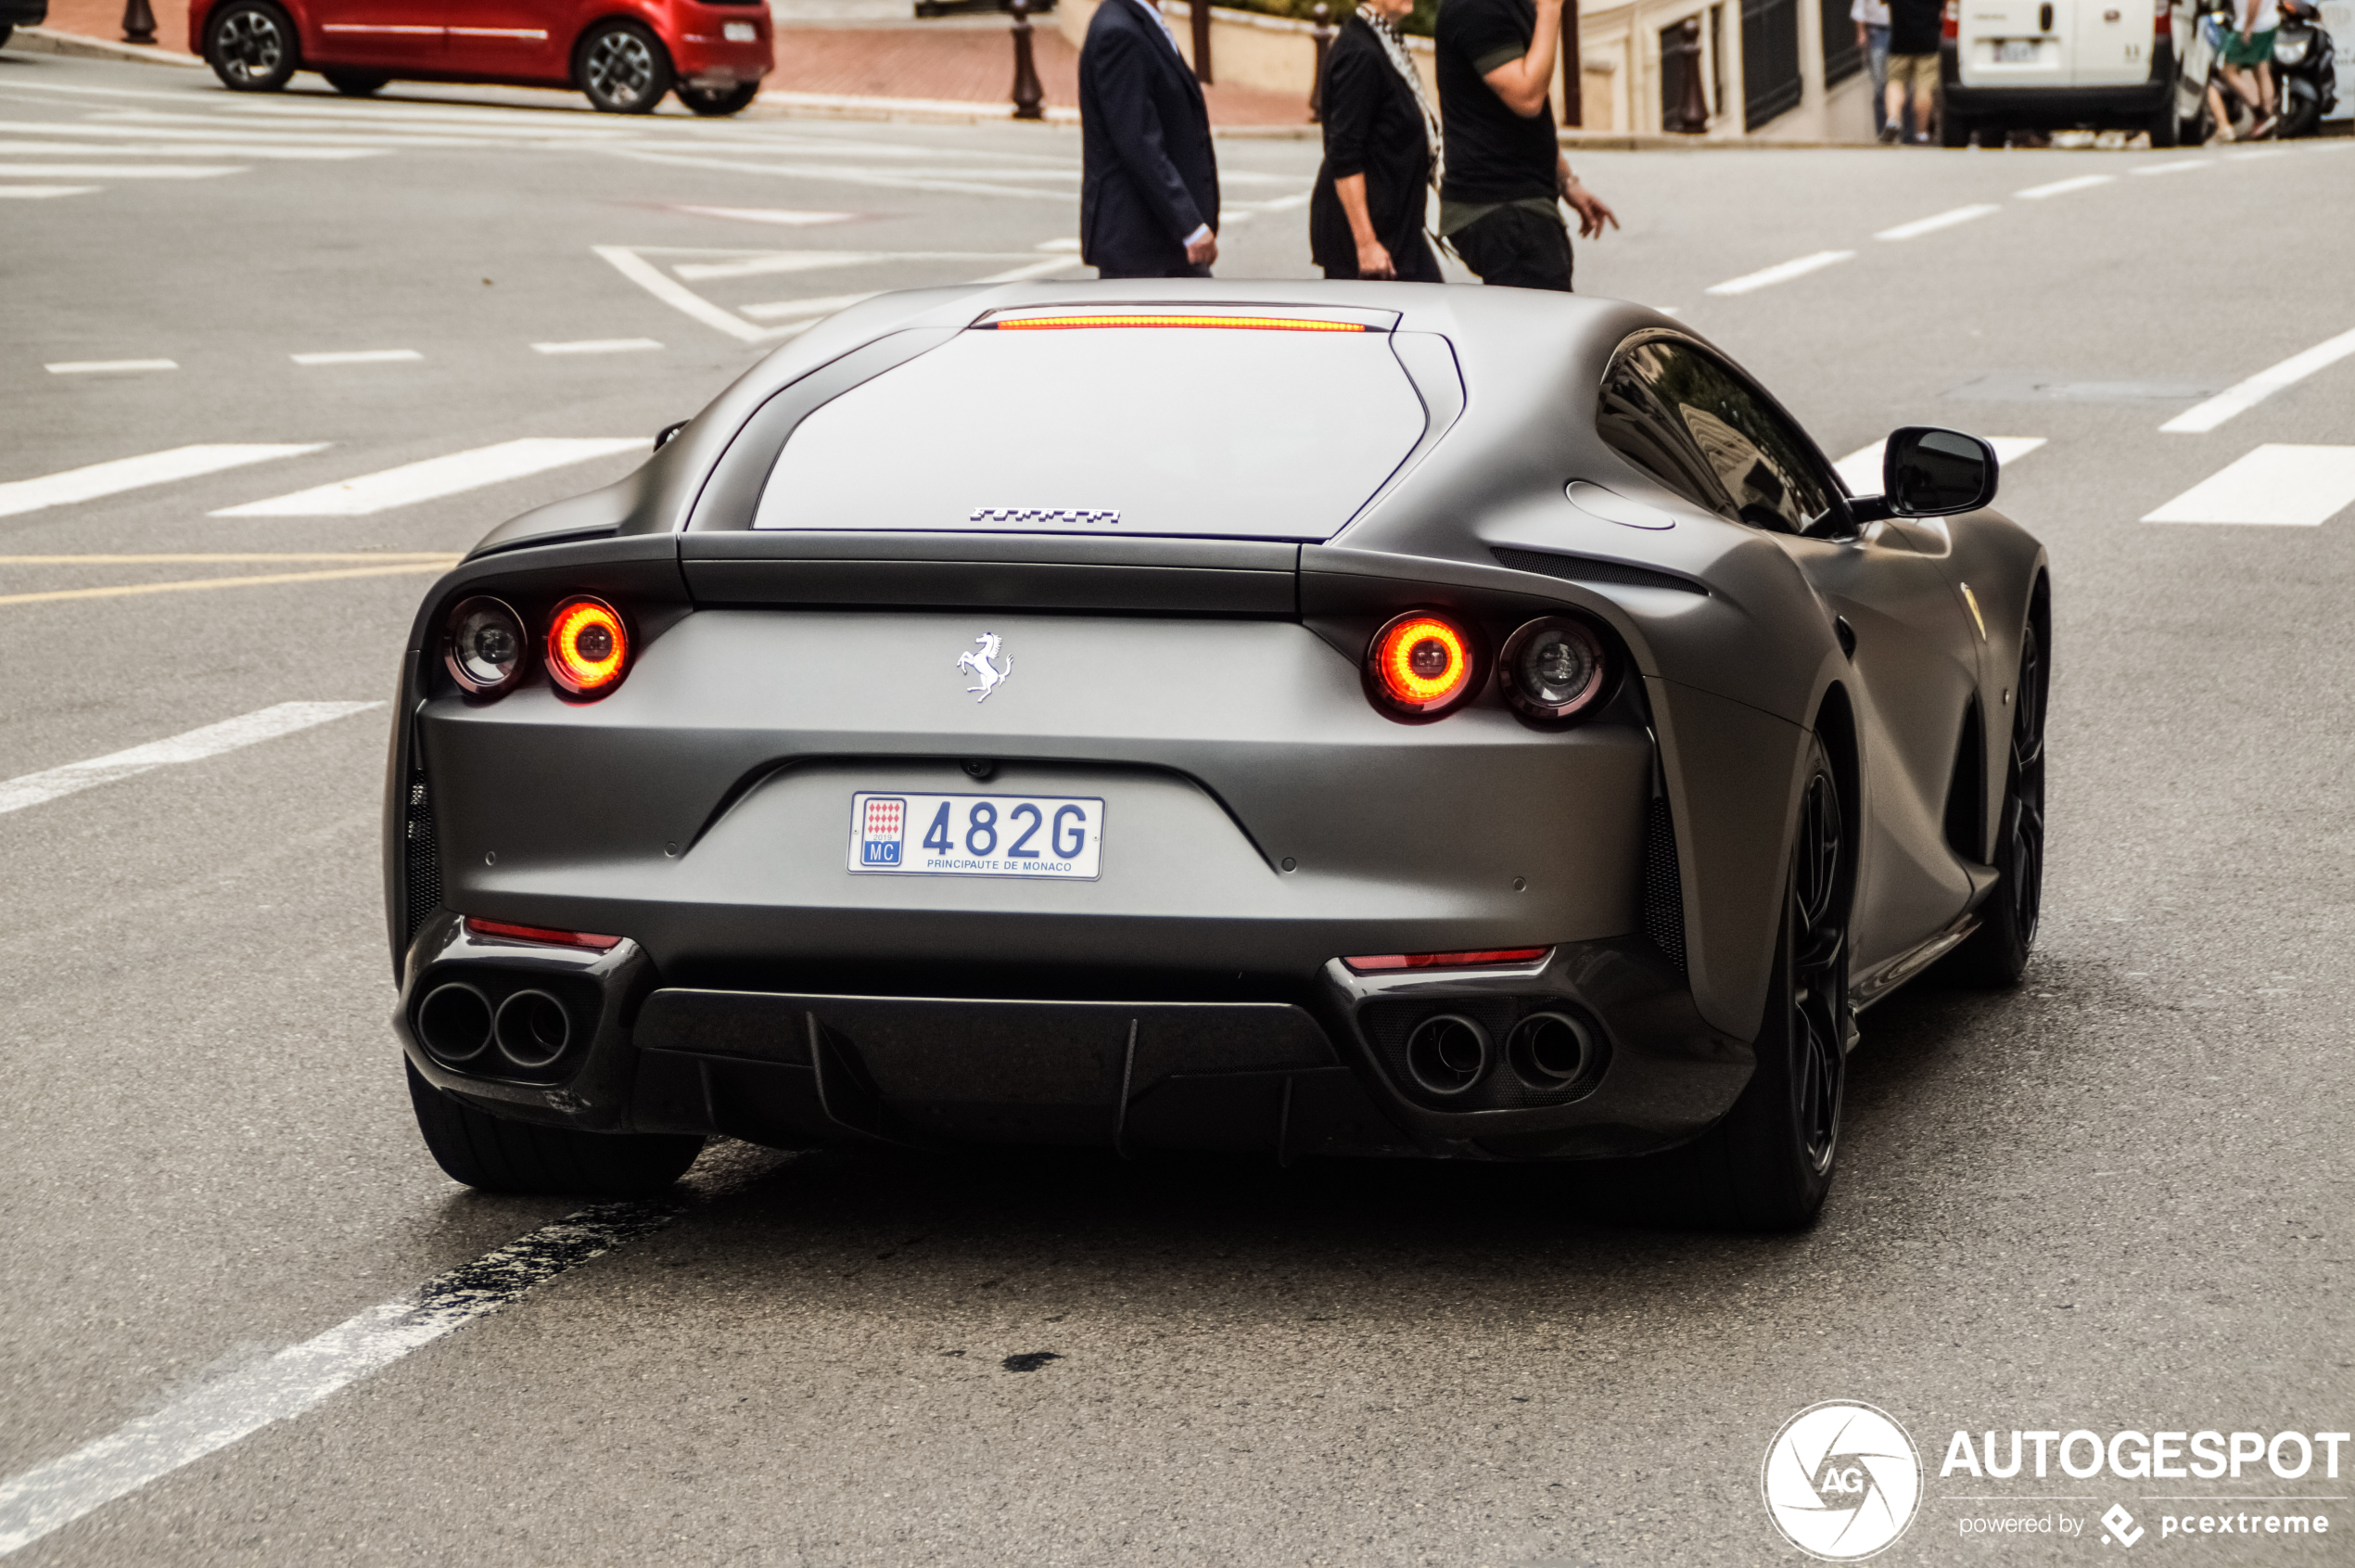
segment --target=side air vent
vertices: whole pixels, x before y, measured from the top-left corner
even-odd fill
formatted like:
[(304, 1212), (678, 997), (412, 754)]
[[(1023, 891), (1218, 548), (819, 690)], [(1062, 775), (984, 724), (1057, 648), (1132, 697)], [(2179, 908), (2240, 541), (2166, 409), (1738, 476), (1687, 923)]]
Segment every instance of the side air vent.
[(403, 866), (403, 908), (404, 937), (412, 937), (425, 918), (441, 902), (442, 893), (434, 822), (426, 781), (422, 770), (413, 770), (409, 778), (403, 820), (404, 860)]
[(1577, 555), (1496, 547), (1491, 552), (1500, 564), (1516, 570), (1549, 576), (1565, 580), (1661, 588), (1705, 595), (1708, 591), (1697, 582), (1671, 574), (1619, 563)]
[(1681, 876), (1670, 808), (1667, 798), (1661, 795), (1650, 801), (1642, 852), (1642, 888), (1641, 919), (1643, 933), (1670, 958), (1680, 975), (1687, 971)]

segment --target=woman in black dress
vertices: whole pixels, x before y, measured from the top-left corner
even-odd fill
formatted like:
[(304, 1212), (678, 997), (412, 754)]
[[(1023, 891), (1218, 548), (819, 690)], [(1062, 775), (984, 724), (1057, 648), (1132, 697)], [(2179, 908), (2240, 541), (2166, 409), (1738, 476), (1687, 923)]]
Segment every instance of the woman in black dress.
[(1325, 152), (1310, 203), (1312, 256), (1329, 278), (1443, 282), (1440, 267), (1425, 236), (1426, 196), (1435, 178), (1440, 150), (1439, 124), (1425, 97), (1395, 24), (1411, 11), (1413, 0), (1362, 0), (1358, 9), (1344, 21), (1328, 54), (1319, 99)]

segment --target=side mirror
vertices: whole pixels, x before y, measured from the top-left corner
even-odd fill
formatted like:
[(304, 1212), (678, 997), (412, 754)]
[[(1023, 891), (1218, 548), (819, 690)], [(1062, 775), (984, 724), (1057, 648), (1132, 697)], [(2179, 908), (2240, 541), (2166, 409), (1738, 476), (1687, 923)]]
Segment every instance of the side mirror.
[(1884, 495), (1857, 498), (1851, 509), (1861, 522), (1885, 516), (1935, 516), (1972, 511), (1992, 504), (1997, 490), (1999, 464), (1992, 446), (1979, 438), (1937, 427), (1907, 427), (1890, 433), (1884, 451)]

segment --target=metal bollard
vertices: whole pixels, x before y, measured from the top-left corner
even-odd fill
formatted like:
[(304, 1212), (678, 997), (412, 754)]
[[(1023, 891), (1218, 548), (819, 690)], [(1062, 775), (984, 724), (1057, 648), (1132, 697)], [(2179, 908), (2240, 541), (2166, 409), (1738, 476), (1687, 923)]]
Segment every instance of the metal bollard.
[(1014, 120), (1043, 120), (1043, 89), (1035, 67), (1031, 24), (1028, 19), (1030, 0), (1009, 0), (1013, 20), (1012, 28), (1015, 66), (1012, 97)]
[(1699, 134), (1707, 131), (1709, 112), (1702, 79), (1702, 51), (1699, 16), (1688, 18), (1675, 29), (1676, 42), (1663, 52), (1665, 68), (1670, 56), (1682, 74), (1681, 90), (1674, 108), (1665, 118), (1664, 130), (1673, 134)]
[(124, 43), (152, 46), (156, 42), (156, 20), (148, 0), (126, 0), (121, 21)]
[(1330, 24), (1330, 7), (1321, 0), (1311, 7), (1313, 39), (1315, 60), (1311, 90), (1308, 99), (1308, 123), (1321, 123), (1321, 85), (1330, 45), (1336, 31)]

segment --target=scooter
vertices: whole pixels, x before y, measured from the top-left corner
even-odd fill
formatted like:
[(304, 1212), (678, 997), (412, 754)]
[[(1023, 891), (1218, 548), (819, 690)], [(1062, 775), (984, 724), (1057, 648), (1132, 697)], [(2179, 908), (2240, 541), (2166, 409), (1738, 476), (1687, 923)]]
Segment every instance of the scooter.
[[(2275, 39), (2273, 70), (2277, 122), (2269, 136), (2275, 139), (2316, 134), (2320, 121), (2336, 104), (2335, 42), (2322, 25), (2313, 0), (2278, 0), (2281, 19)], [(2203, 146), (2218, 129), (2208, 96), (2212, 83), (2226, 105), (2236, 138), (2247, 138), (2258, 121), (2257, 106), (2244, 103), (2221, 75), (2221, 48), (2237, 18), (2234, 0), (2201, 0), (2199, 5), (2176, 8), (2177, 37), (2187, 39), (2179, 65), (2176, 103), (2182, 145)]]
[(2272, 51), (2279, 124), (2274, 135), (2285, 138), (2316, 134), (2320, 121), (2336, 105), (2335, 40), (2321, 25), (2319, 11), (2311, 0), (2279, 0), (2281, 19)]

